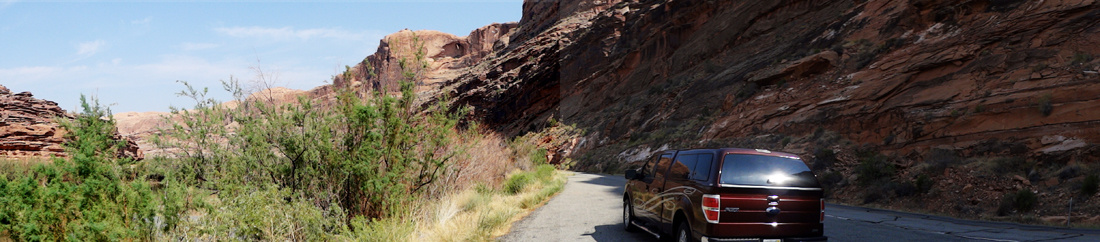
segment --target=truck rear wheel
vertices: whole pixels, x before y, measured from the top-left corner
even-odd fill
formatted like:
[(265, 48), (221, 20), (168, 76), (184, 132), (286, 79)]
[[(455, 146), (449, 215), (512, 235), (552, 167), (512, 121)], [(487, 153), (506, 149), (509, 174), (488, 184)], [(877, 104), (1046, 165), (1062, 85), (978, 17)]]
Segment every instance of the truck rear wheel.
[(676, 237), (676, 241), (679, 242), (695, 242), (687, 222), (685, 221), (686, 222), (682, 222), (676, 227), (678, 227)]

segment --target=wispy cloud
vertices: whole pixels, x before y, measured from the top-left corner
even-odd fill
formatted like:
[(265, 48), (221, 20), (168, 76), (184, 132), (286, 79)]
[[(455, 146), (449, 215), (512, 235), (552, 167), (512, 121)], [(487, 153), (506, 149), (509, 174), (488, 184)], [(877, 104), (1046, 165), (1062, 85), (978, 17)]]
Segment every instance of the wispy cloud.
[(180, 45), (180, 49), (187, 51), (200, 50), (214, 48), (218, 47), (221, 45), (210, 43), (192, 43), (188, 42)]
[(15, 0), (0, 0), (0, 10), (4, 9), (13, 4), (19, 1)]
[(5, 80), (18, 82), (23, 81), (29, 83), (40, 79), (63, 70), (64, 69), (59, 67), (37, 66), (33, 66), (29, 67), (18, 67), (6, 69), (0, 69), (0, 77)]
[(83, 56), (90, 56), (95, 54), (101, 50), (106, 44), (106, 42), (102, 40), (97, 40), (95, 41), (79, 43), (76, 47), (77, 49), (77, 54)]
[(136, 25), (148, 25), (151, 21), (151, 17), (146, 17), (146, 18), (138, 20), (133, 20), (129, 23)]
[(235, 37), (259, 37), (281, 39), (293, 39), (308, 40), (314, 38), (325, 38), (341, 40), (363, 40), (371, 35), (366, 32), (353, 32), (336, 28), (318, 28), (297, 30), (291, 27), (275, 28), (270, 28), (254, 26), (252, 27), (215, 28), (214, 30), (219, 33)]

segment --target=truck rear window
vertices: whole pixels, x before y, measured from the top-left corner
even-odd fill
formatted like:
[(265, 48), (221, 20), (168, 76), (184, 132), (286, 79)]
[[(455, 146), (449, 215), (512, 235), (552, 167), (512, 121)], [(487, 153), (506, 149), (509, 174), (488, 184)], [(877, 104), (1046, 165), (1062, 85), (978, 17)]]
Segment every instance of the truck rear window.
[(724, 157), (721, 173), (720, 183), (731, 185), (764, 186), (789, 187), (809, 187), (816, 188), (820, 187), (815, 177), (808, 167), (800, 159), (794, 158), (747, 154), (729, 154)]

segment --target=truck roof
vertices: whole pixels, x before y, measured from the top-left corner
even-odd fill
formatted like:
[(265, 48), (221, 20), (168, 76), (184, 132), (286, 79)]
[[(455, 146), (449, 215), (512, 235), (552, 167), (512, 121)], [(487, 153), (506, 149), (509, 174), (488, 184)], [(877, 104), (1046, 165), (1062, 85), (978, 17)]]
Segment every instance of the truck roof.
[(790, 157), (794, 157), (796, 158), (800, 156), (794, 154), (783, 152), (772, 151), (764, 149), (735, 148), (698, 148), (696, 149), (675, 149), (663, 151), (664, 152), (673, 152), (680, 151), (678, 152), (697, 151), (712, 151), (723, 154), (753, 154), (773, 156)]

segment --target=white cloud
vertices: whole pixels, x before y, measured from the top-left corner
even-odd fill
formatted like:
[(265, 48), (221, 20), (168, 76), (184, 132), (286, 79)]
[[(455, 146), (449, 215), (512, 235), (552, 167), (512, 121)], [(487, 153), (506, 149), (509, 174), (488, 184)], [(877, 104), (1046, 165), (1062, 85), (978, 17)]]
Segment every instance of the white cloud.
[(0, 10), (1, 10), (19, 1), (15, 0), (0, 0)]
[(131, 24), (138, 25), (148, 25), (151, 21), (151, 17), (146, 17), (146, 18), (139, 20), (135, 20), (131, 21)]
[(102, 40), (96, 40), (96, 41), (80, 43), (77, 46), (77, 54), (84, 56), (90, 56), (95, 54), (107, 43)]
[(207, 49), (219, 47), (221, 45), (210, 43), (192, 43), (188, 42), (187, 43), (183, 43), (180, 47), (182, 50), (189, 51)]
[(0, 69), (0, 79), (10, 81), (18, 82), (23, 81), (32, 82), (36, 80), (40, 80), (50, 75), (63, 70), (63, 68), (42, 66), (34, 66), (32, 67), (19, 67), (7, 69)]
[(274, 28), (269, 28), (253, 26), (251, 27), (214, 28), (216, 32), (235, 37), (257, 37), (281, 39), (295, 39), (308, 40), (312, 38), (325, 38), (341, 40), (363, 40), (368, 37), (374, 36), (367, 32), (353, 32), (336, 28), (320, 28), (296, 30), (292, 27)]

